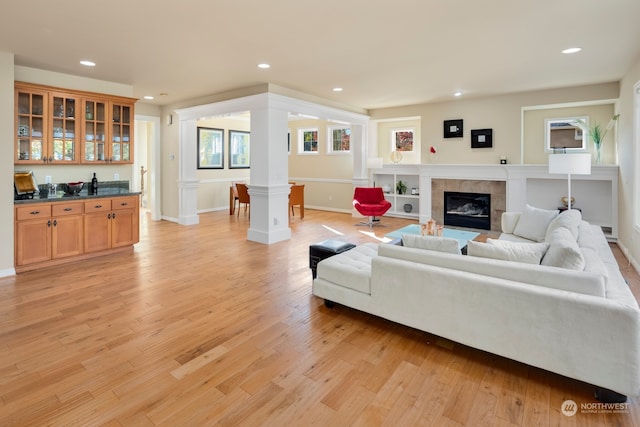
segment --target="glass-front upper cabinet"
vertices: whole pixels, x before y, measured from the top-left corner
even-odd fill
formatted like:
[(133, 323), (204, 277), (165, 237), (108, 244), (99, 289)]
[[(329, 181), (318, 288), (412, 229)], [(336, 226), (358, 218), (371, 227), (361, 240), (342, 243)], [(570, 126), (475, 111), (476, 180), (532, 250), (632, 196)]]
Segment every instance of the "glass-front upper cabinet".
[(47, 132), (46, 120), (48, 112), (48, 92), (16, 88), (15, 93), (15, 109), (16, 113), (15, 126), (15, 152), (14, 163), (40, 163), (45, 162), (48, 155), (46, 144)]
[(132, 106), (112, 103), (112, 129), (110, 145), (111, 157), (112, 162), (128, 163), (132, 162), (131, 140), (130, 136), (132, 131)]
[(83, 152), (82, 163), (108, 162), (108, 157), (106, 147), (106, 131), (108, 102), (105, 100), (83, 99), (84, 123), (84, 131)]
[(52, 133), (49, 146), (47, 163), (78, 163), (79, 159), (77, 153), (77, 143), (79, 135), (79, 124), (77, 107), (79, 107), (79, 102), (78, 98), (62, 93), (50, 92), (50, 108), (49, 112), (50, 116)]
[(134, 108), (136, 99), (132, 98), (67, 89), (56, 88), (23, 82), (15, 82), (15, 151), (14, 164), (64, 164), (77, 163), (90, 164), (133, 163), (133, 142)]

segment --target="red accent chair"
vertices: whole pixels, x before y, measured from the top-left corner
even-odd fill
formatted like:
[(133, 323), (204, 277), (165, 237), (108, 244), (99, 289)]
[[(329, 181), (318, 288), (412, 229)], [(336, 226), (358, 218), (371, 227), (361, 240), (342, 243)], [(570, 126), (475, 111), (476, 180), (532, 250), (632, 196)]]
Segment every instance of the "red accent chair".
[(362, 215), (369, 217), (369, 221), (361, 223), (361, 225), (368, 225), (370, 228), (374, 226), (375, 217), (384, 215), (392, 206), (390, 202), (385, 199), (384, 194), (381, 187), (356, 187), (354, 192), (353, 203), (354, 208)]

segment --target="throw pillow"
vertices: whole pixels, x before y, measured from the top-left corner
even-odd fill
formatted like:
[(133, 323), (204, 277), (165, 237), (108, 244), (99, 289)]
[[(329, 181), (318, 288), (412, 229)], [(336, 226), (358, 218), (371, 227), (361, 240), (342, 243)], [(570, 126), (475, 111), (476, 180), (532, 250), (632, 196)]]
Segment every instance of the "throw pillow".
[(557, 210), (547, 210), (533, 207), (527, 204), (524, 211), (521, 215), (512, 234), (528, 239), (539, 242), (544, 241), (547, 229), (551, 221), (558, 215), (559, 211)]
[(548, 237), (549, 247), (540, 264), (544, 265), (577, 270), (583, 270), (585, 266), (585, 260), (576, 240), (569, 229), (561, 227), (552, 231)]
[(546, 243), (518, 243), (514, 242), (488, 243), (469, 241), (467, 245), (467, 255), (472, 256), (497, 259), (509, 261), (513, 261), (531, 264), (539, 264), (542, 257), (548, 246)]
[(547, 229), (545, 237), (546, 242), (551, 232), (557, 228), (562, 227), (569, 229), (576, 240), (577, 240), (578, 236), (579, 227), (582, 220), (582, 213), (578, 210), (572, 209), (563, 212), (555, 217), (550, 223)]
[(432, 250), (442, 252), (457, 254), (461, 253), (459, 246), (458, 240), (450, 238), (433, 236), (427, 236), (404, 234), (402, 237), (403, 246), (414, 248)]

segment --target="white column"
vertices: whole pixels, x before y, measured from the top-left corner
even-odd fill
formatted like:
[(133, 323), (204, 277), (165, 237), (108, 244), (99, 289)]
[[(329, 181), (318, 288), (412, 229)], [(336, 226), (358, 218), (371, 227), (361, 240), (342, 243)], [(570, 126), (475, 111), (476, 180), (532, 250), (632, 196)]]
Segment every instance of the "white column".
[(179, 203), (179, 215), (178, 222), (182, 225), (194, 225), (199, 223), (199, 218), (197, 212), (197, 198), (198, 180), (196, 175), (197, 149), (197, 128), (195, 119), (180, 121), (180, 147), (179, 164), (178, 181)]
[(254, 104), (251, 108), (251, 140), (250, 144), (251, 176), (249, 187), (251, 214), (250, 226), (247, 235), (248, 240), (268, 244), (290, 239), (291, 231), (288, 224), (288, 199), (290, 188), (288, 181), (288, 157), (287, 150), (288, 112), (271, 94), (262, 94), (259, 102)]
[(369, 186), (369, 175), (367, 167), (367, 161), (368, 153), (366, 135), (366, 130), (365, 126), (357, 124), (351, 124), (351, 146), (353, 154), (353, 180), (354, 186)]

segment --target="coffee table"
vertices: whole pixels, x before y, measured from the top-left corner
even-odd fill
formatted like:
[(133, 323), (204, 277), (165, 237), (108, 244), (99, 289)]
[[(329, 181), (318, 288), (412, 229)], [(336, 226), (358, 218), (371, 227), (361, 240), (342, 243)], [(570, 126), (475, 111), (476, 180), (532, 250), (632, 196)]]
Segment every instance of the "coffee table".
[[(443, 228), (442, 237), (446, 237), (456, 239), (458, 242), (460, 249), (466, 248), (468, 240), (486, 241), (487, 235), (476, 232), (469, 231), (449, 228)], [(422, 231), (421, 224), (411, 224), (399, 229), (385, 235), (385, 237), (393, 239), (401, 239), (403, 234), (408, 234), (421, 235)]]

